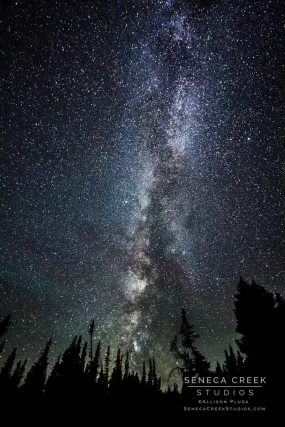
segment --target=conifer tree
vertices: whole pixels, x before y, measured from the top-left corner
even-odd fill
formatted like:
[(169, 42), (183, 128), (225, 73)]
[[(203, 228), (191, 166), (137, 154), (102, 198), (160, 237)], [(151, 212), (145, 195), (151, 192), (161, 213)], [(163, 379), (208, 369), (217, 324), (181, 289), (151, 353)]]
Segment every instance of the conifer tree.
[(14, 348), (8, 357), (4, 365), (1, 370), (0, 377), (0, 389), (2, 393), (7, 389), (9, 389), (9, 383), (11, 379), (12, 375), (12, 371), (16, 356), (17, 349), (15, 348)]
[(148, 379), (147, 383), (149, 387), (151, 387), (153, 383), (153, 369), (152, 360), (153, 359), (149, 358), (149, 368)]
[(285, 379), (285, 337), (284, 333), (285, 315), (285, 302), (279, 294), (275, 295), (253, 281), (251, 284), (240, 278), (237, 288), (237, 293), (235, 296), (235, 312), (237, 323), (236, 331), (242, 336), (236, 342), (240, 352), (245, 355), (242, 367), (244, 375), (266, 376), (266, 386), (264, 389), (267, 393), (267, 402), (270, 402), (271, 407), (280, 408), (283, 403), (283, 395)]
[(157, 389), (158, 380), (157, 377), (156, 370), (156, 366), (154, 356), (152, 359), (152, 384), (155, 390)]
[(124, 370), (124, 382), (126, 382), (128, 378), (129, 374), (129, 352), (127, 351), (125, 363)]
[(11, 389), (15, 392), (18, 388), (22, 379), (24, 374), (27, 361), (27, 358), (22, 364), (21, 360), (17, 363), (16, 367), (11, 377), (10, 384), (11, 382)]
[(94, 358), (89, 363), (86, 369), (86, 375), (87, 383), (89, 384), (88, 387), (93, 387), (96, 381), (98, 374), (99, 367), (100, 363), (100, 353), (101, 343), (99, 340), (99, 342), (96, 349)]
[(194, 331), (194, 326), (190, 324), (187, 318), (186, 314), (185, 309), (182, 309), (181, 318), (180, 332), (181, 338), (181, 343), (184, 348), (193, 350), (195, 348), (194, 345), (196, 339), (199, 338), (199, 334), (198, 336)]
[(23, 387), (24, 391), (27, 395), (36, 396), (40, 396), (43, 392), (45, 383), (48, 364), (48, 355), (51, 347), (52, 339), (50, 338), (40, 356), (38, 360), (33, 365), (27, 375), (25, 383)]
[(101, 363), (100, 372), (99, 370), (98, 384), (102, 393), (104, 389), (106, 384), (104, 371), (103, 366)]
[(237, 368), (237, 362), (235, 354), (234, 354), (232, 346), (230, 344), (229, 349), (229, 354), (227, 350), (225, 350), (225, 354), (224, 371), (230, 376), (236, 375), (238, 371)]
[(243, 373), (244, 367), (244, 360), (239, 350), (237, 352), (236, 365), (237, 363), (237, 370), (240, 375)]
[(104, 370), (105, 384), (106, 388), (108, 386), (109, 378), (109, 373), (110, 357), (110, 346), (108, 346), (105, 358), (105, 365)]
[(82, 388), (83, 381), (82, 358), (81, 347), (82, 339), (81, 335), (80, 337), (75, 336), (69, 347), (64, 351), (61, 362), (59, 367), (58, 378), (58, 382), (62, 393), (64, 398), (79, 396), (81, 392)]
[(179, 394), (178, 387), (179, 386), (175, 383), (174, 382), (173, 393), (174, 394)]
[(215, 373), (215, 375), (218, 375), (216, 376), (222, 377), (223, 375), (223, 371), (221, 366), (219, 362), (217, 362)]
[(101, 342), (99, 341), (97, 345), (95, 354), (94, 361), (93, 366), (94, 364), (93, 372), (94, 370), (94, 375), (95, 381), (98, 373), (98, 372), (100, 361), (100, 360)]
[(116, 356), (115, 366), (113, 369), (113, 370), (110, 381), (110, 387), (113, 389), (117, 389), (120, 387), (122, 379), (122, 363), (120, 347), (117, 352), (117, 358)]
[(236, 331), (242, 336), (236, 342), (240, 351), (246, 355), (246, 361), (247, 369), (253, 373), (263, 375), (271, 363), (269, 361), (271, 357), (272, 351), (278, 340), (274, 339), (273, 333), (277, 326), (274, 321), (274, 312), (275, 302), (273, 294), (267, 291), (262, 287), (253, 282), (249, 284), (241, 277), (237, 287), (237, 293), (235, 296), (235, 313), (237, 321), (237, 326)]
[(89, 328), (90, 344), (90, 351), (89, 355), (90, 361), (91, 363), (93, 359), (93, 337), (95, 326), (95, 322), (93, 318)]
[(47, 380), (45, 387), (45, 390), (48, 396), (57, 396), (61, 391), (60, 384), (60, 380), (61, 360), (61, 355), (59, 355)]
[(80, 359), (81, 370), (82, 374), (84, 373), (85, 369), (85, 364), (87, 353), (87, 348), (88, 344), (89, 343), (85, 342), (83, 347)]
[(67, 382), (69, 377), (70, 378), (71, 378), (75, 370), (76, 370), (77, 358), (80, 359), (78, 349), (78, 344), (77, 346), (78, 339), (77, 335), (76, 335), (70, 345), (64, 352), (62, 357), (61, 368), (61, 374), (63, 378), (63, 382)]
[(196, 347), (195, 342), (199, 335), (194, 332), (194, 327), (188, 321), (186, 313), (184, 309), (182, 309), (181, 316), (181, 323), (179, 332), (181, 339), (181, 345), (185, 350), (180, 350), (178, 346), (178, 339), (179, 338), (175, 337), (171, 344), (170, 349), (175, 359), (182, 361), (183, 363), (181, 367), (175, 368), (171, 371), (170, 376), (174, 370), (178, 369), (182, 372), (188, 372), (192, 376), (198, 374), (202, 376), (209, 373), (210, 364), (209, 363)]
[(157, 386), (157, 390), (160, 391), (161, 391), (161, 377), (159, 377)]
[(137, 384), (140, 384), (140, 381), (139, 376), (137, 371), (135, 374), (135, 379)]
[(145, 360), (143, 361), (142, 374), (141, 381), (141, 385), (144, 386), (146, 385), (146, 369)]
[(193, 358), (193, 364), (195, 371), (195, 373), (201, 376), (205, 376), (205, 375), (209, 374), (210, 364), (206, 359), (199, 351), (195, 346), (192, 350)]

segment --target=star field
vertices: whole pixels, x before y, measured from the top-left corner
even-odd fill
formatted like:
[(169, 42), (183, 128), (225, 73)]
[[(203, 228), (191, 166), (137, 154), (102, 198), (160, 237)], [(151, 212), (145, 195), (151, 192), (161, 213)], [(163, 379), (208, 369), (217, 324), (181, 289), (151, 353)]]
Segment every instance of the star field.
[(233, 296), (239, 275), (252, 279), (274, 291), (284, 292), (285, 269), (284, 102), (285, 97), (284, 8), (281, 1), (184, 1), (180, 0), (134, 1), (39, 1), (4, 2), (1, 11), (1, 25), (3, 29), (2, 57), (1, 232), (1, 254), (0, 315), (12, 313), (13, 321), (8, 337), (7, 349), (19, 345), (19, 357), (35, 357), (50, 335), (54, 336), (53, 357), (57, 356), (75, 334), (87, 334), (90, 320), (95, 317), (96, 339), (102, 338), (104, 349), (110, 343), (114, 357), (117, 346), (130, 349), (132, 366), (138, 370), (144, 358), (155, 354), (159, 371), (166, 377), (174, 363), (169, 353), (170, 343), (179, 326), (180, 309), (184, 307), (200, 335), (199, 346), (212, 363), (223, 358), (223, 350), (236, 338), (233, 308)]

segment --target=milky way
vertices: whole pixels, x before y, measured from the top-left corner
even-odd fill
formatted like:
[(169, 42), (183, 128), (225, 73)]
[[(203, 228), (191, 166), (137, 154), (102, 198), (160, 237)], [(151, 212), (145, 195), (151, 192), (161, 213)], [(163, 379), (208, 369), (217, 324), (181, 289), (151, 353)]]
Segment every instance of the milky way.
[(18, 344), (20, 357), (29, 354), (33, 360), (50, 334), (54, 336), (53, 357), (57, 355), (76, 333), (87, 336), (89, 320), (95, 318), (97, 339), (102, 339), (104, 348), (110, 343), (115, 354), (117, 346), (130, 350), (133, 367), (139, 369), (144, 358), (155, 354), (159, 371), (166, 377), (174, 364), (169, 351), (171, 339), (178, 330), (180, 310), (185, 307), (200, 336), (200, 347), (212, 363), (223, 358), (223, 349), (236, 338), (233, 308), (233, 296), (239, 275), (255, 280), (274, 291), (283, 291), (285, 274), (284, 183), (284, 14), (282, 2), (274, 1), (127, 1), (87, 1), (15, 1), (1, 7), (4, 43), (2, 47), (3, 118), (1, 222), (2, 267), (0, 314), (12, 313), (13, 319), (7, 349)]

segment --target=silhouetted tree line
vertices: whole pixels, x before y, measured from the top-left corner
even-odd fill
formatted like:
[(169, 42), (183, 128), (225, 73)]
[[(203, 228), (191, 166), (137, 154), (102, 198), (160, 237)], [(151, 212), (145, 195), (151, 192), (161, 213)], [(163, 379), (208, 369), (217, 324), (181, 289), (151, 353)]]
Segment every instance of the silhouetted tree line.
[[(94, 319), (89, 328), (89, 342), (82, 342), (82, 336), (75, 336), (69, 346), (57, 359), (49, 375), (47, 376), (49, 354), (53, 338), (49, 339), (41, 353), (28, 372), (25, 372), (27, 360), (16, 362), (17, 349), (15, 347), (2, 366), (0, 373), (0, 402), (22, 399), (45, 401), (58, 401), (64, 399), (68, 401), (92, 401), (95, 406), (137, 403), (147, 402), (148, 406), (145, 410), (159, 403), (160, 407), (178, 406), (191, 396), (185, 385), (179, 390), (177, 383), (162, 392), (161, 380), (156, 371), (155, 357), (143, 362), (141, 375), (131, 369), (128, 351), (125, 355), (119, 348), (112, 367), (110, 345), (103, 356), (100, 341), (94, 349)], [(236, 330), (240, 337), (236, 340), (237, 350), (236, 354), (231, 344), (225, 352), (225, 363), (217, 363), (215, 371), (210, 370), (210, 364), (198, 349), (196, 342), (199, 337), (194, 330), (194, 326), (189, 322), (186, 312), (182, 308), (179, 334), (172, 341), (170, 351), (179, 365), (170, 372), (169, 379), (176, 370), (182, 375), (187, 373), (191, 376), (218, 376), (228, 378), (235, 376), (267, 376), (267, 385), (257, 397), (263, 399), (263, 403), (273, 410), (281, 406), (284, 400), (285, 370), (285, 301), (280, 295), (269, 292), (254, 282), (250, 284), (241, 278), (238, 284), (235, 299)], [(4, 337), (10, 325), (11, 317), (9, 315), (0, 322), (0, 353), (4, 351), (5, 341)]]
[[(161, 378), (157, 376), (155, 358), (150, 358), (147, 365), (143, 360), (141, 378), (136, 371), (130, 370), (129, 353), (123, 356), (119, 347), (113, 368), (111, 364), (111, 357), (110, 346), (108, 346), (105, 356), (102, 361), (101, 342), (99, 341), (93, 354), (93, 337), (95, 325), (93, 319), (89, 329), (90, 341), (89, 346), (89, 354), (87, 358), (88, 342), (82, 342), (82, 337), (75, 336), (68, 348), (57, 359), (49, 375), (47, 377), (48, 358), (52, 342), (52, 337), (48, 340), (38, 359), (24, 376), (27, 360), (18, 362), (14, 367), (17, 349), (12, 350), (0, 372), (0, 395), (1, 401), (14, 398), (29, 399), (42, 399), (49, 400), (58, 399), (75, 400), (82, 399), (87, 400), (95, 397), (113, 399), (133, 396), (142, 397), (152, 397), (161, 394)], [(10, 314), (0, 324), (0, 339), (7, 332), (10, 321)], [(4, 348), (5, 340), (1, 340), (1, 352)]]

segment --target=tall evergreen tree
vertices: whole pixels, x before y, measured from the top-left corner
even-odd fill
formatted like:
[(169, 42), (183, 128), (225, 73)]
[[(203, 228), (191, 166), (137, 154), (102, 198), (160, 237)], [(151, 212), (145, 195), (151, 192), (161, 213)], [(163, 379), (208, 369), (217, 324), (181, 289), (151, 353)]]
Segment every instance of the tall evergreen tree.
[(93, 318), (89, 328), (90, 344), (90, 351), (89, 355), (90, 361), (91, 363), (93, 359), (93, 337), (95, 326), (95, 322)]
[(90, 361), (86, 369), (86, 376), (87, 382), (89, 385), (89, 387), (93, 387), (96, 381), (98, 374), (100, 362), (100, 355), (101, 343), (99, 340), (99, 342), (96, 349), (94, 358), (91, 360)]
[(203, 376), (209, 373), (210, 364), (209, 363), (196, 347), (195, 342), (199, 335), (194, 332), (194, 326), (189, 323), (186, 313), (184, 309), (182, 309), (181, 316), (181, 322), (180, 327), (179, 334), (181, 338), (181, 346), (184, 347), (184, 350), (180, 350), (178, 344), (178, 339), (179, 338), (175, 337), (171, 344), (170, 349), (175, 359), (182, 361), (182, 366), (173, 369), (170, 374), (171, 375), (174, 370), (178, 369), (182, 372), (188, 372), (192, 376), (198, 374)]
[(9, 389), (9, 385), (12, 375), (12, 371), (16, 356), (17, 349), (15, 348), (14, 348), (11, 353), (8, 357), (4, 365), (1, 370), (0, 377), (0, 389), (1, 393), (5, 393), (6, 392), (4, 391)]
[(54, 365), (52, 370), (48, 378), (45, 387), (46, 395), (55, 397), (61, 392), (60, 381), (61, 360), (61, 355), (59, 355), (55, 364)]
[(161, 377), (159, 377), (157, 385), (157, 390), (160, 391), (161, 391)]
[(194, 332), (194, 326), (189, 323), (185, 310), (186, 309), (182, 309), (181, 315), (181, 319), (180, 332), (182, 346), (186, 348), (186, 349), (190, 349), (193, 350), (195, 341), (200, 336)]
[(146, 385), (146, 369), (145, 360), (143, 361), (142, 374), (141, 381), (141, 385), (144, 386)]
[(246, 363), (247, 367), (252, 373), (261, 374), (265, 374), (271, 355), (272, 350), (276, 344), (275, 340), (272, 333), (278, 325), (274, 325), (274, 311), (275, 303), (273, 294), (267, 291), (253, 281), (251, 285), (241, 278), (237, 287), (237, 293), (235, 296), (235, 313), (237, 321), (237, 326), (236, 330), (242, 337), (236, 341), (240, 351), (246, 355)]
[(110, 346), (108, 346), (105, 358), (104, 376), (105, 378), (105, 386), (108, 387), (109, 377), (110, 360)]
[(125, 363), (124, 370), (124, 382), (126, 383), (127, 380), (129, 375), (129, 352), (127, 351)]
[(98, 384), (100, 392), (103, 394), (106, 384), (104, 371), (103, 366), (101, 363), (98, 379)]
[(235, 354), (234, 354), (232, 346), (230, 344), (229, 349), (229, 353), (226, 349), (225, 352), (224, 372), (230, 377), (236, 375), (237, 375), (238, 371), (237, 366), (237, 362)]
[(240, 375), (244, 374), (243, 373), (244, 367), (245, 367), (244, 360), (239, 350), (237, 352), (236, 364), (237, 362), (237, 370)]
[(224, 375), (223, 369), (222, 368), (219, 362), (217, 362), (215, 373), (216, 376), (221, 377)]
[(36, 396), (40, 396), (43, 392), (45, 383), (48, 364), (48, 355), (51, 347), (52, 339), (50, 338), (40, 356), (38, 360), (33, 365), (27, 375), (25, 383), (23, 387), (24, 391), (27, 395)]
[(81, 371), (82, 373), (83, 374), (85, 370), (85, 364), (87, 353), (87, 348), (88, 344), (86, 341), (84, 344), (80, 358)]
[(122, 363), (120, 347), (117, 352), (117, 358), (116, 356), (115, 366), (113, 369), (113, 370), (110, 381), (110, 387), (113, 391), (114, 389), (118, 390), (121, 385), (122, 381)]
[(22, 363), (21, 359), (17, 364), (16, 367), (11, 377), (10, 384), (11, 382), (11, 389), (15, 392), (18, 388), (23, 377), (25, 371), (27, 360), (27, 359)]
[(193, 358), (193, 364), (195, 371), (195, 373), (201, 376), (205, 376), (209, 374), (210, 370), (210, 364), (206, 359), (195, 346), (192, 350)]
[(174, 370), (178, 369), (181, 371), (187, 372), (191, 373), (191, 376), (195, 374), (194, 370), (193, 369), (193, 363), (188, 350), (181, 351), (178, 347), (178, 338), (176, 335), (171, 343), (170, 350), (173, 355), (174, 359), (178, 360), (182, 362), (182, 366), (174, 368)]
[(148, 379), (147, 383), (149, 387), (151, 387), (153, 383), (152, 380), (153, 382), (153, 371), (152, 360), (153, 359), (149, 358), (149, 368)]
[(268, 406), (281, 409), (283, 403), (282, 398), (285, 380), (285, 336), (284, 332), (285, 316), (285, 302), (279, 294), (275, 295), (253, 281), (251, 284), (240, 278), (237, 288), (237, 293), (235, 296), (235, 312), (237, 323), (236, 331), (241, 335), (240, 339), (236, 340), (240, 352), (245, 355), (245, 359), (243, 363), (243, 372), (245, 375), (266, 376), (266, 386), (265, 388)]
[(78, 350), (78, 339), (77, 335), (76, 335), (70, 345), (65, 351), (63, 354), (62, 359), (62, 372), (67, 374), (70, 370), (71, 372), (75, 369), (75, 365), (80, 361), (80, 353)]
[(152, 384), (155, 390), (157, 389), (158, 381), (157, 375), (156, 372), (156, 365), (154, 357), (152, 359)]

